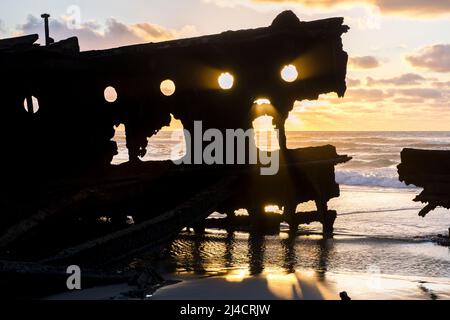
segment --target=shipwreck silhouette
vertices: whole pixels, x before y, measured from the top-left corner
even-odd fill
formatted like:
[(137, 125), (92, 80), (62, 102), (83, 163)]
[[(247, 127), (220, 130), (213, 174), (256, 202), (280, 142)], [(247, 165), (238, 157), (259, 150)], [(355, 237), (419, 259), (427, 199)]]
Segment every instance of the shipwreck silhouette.
[[(37, 35), (0, 40), (0, 87), (2, 91), (3, 149), (7, 151), (0, 159), (2, 177), (0, 241), (1, 254), (5, 259), (31, 261), (55, 265), (72, 262), (80, 265), (103, 266), (144, 249), (154, 248), (170, 239), (186, 226), (192, 226), (199, 233), (206, 227), (220, 227), (230, 229), (248, 229), (264, 233), (278, 232), (281, 220), (287, 221), (294, 233), (300, 223), (322, 222), (325, 235), (332, 235), (336, 212), (327, 210), (327, 200), (339, 196), (339, 185), (335, 182), (334, 165), (350, 160), (348, 156), (339, 156), (333, 146), (289, 150), (286, 146), (284, 123), (296, 100), (317, 99), (321, 93), (335, 92), (341, 98), (346, 91), (345, 76), (348, 56), (342, 47), (341, 35), (349, 30), (340, 17), (309, 22), (300, 21), (291, 11), (280, 13), (269, 27), (223, 33), (209, 36), (94, 51), (80, 52), (77, 37), (52, 43), (47, 33), (45, 46), (36, 45)], [(271, 115), (280, 133), (280, 172), (274, 176), (260, 176), (256, 165), (212, 166), (176, 165), (169, 161), (143, 162), (139, 160), (146, 153), (147, 141), (160, 128), (169, 124), (172, 115), (182, 121), (185, 129), (192, 131), (194, 120), (202, 120), (204, 129), (213, 128), (221, 130), (252, 127), (254, 101), (262, 97), (269, 99), (274, 107)], [(113, 140), (115, 125), (125, 125), (129, 162), (121, 165), (110, 165), (118, 147)], [(281, 79), (280, 71), (284, 65), (294, 65), (299, 71), (296, 81), (286, 82)], [(234, 76), (234, 86), (229, 90), (222, 90), (216, 80), (225, 71)], [(296, 204), (310, 200), (316, 201), (318, 211), (296, 214)], [(263, 208), (268, 202), (284, 206), (284, 215), (266, 215)], [(176, 85), (173, 95), (162, 94), (160, 84), (168, 78)], [(219, 221), (205, 220), (215, 210), (229, 214), (228, 218)], [(247, 208), (251, 216), (243, 218), (236, 217), (231, 213), (240, 208)], [(113, 87), (114, 99), (105, 99), (105, 90)], [(133, 216), (134, 224), (127, 223), (127, 216)]]

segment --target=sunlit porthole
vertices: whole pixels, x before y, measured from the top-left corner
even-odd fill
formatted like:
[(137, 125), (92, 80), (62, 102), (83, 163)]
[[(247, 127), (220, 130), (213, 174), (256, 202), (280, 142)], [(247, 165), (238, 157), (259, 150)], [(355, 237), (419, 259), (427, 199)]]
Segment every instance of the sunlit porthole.
[(232, 88), (234, 84), (234, 78), (230, 73), (226, 72), (220, 75), (218, 79), (219, 86), (224, 90), (228, 90)]
[(27, 98), (24, 99), (24, 109), (28, 112), (34, 113), (38, 112), (39, 108), (39, 102), (37, 98), (33, 96), (31, 98), (31, 106), (29, 106)]
[(172, 80), (168, 79), (161, 82), (160, 87), (161, 93), (166, 96), (170, 96), (174, 94), (176, 90), (176, 88), (175, 84)]
[(296, 80), (297, 80), (299, 74), (297, 68), (293, 65), (292, 64), (284, 66), (281, 72), (281, 76), (284, 81), (289, 82), (293, 82)]
[(118, 96), (116, 91), (114, 87), (110, 86), (108, 86), (104, 91), (104, 97), (107, 102), (112, 103), (116, 101)]

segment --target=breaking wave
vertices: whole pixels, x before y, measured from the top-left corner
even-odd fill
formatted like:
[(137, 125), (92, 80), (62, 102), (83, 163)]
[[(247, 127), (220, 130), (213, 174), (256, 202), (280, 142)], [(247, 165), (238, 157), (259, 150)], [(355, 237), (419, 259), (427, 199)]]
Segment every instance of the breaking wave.
[(371, 173), (369, 172), (354, 171), (350, 170), (343, 171), (336, 171), (336, 182), (342, 185), (357, 186), (368, 186), (388, 188), (399, 188), (403, 189), (412, 188), (412, 186), (408, 186), (398, 180), (398, 176), (394, 172), (384, 171), (386, 172), (380, 171)]

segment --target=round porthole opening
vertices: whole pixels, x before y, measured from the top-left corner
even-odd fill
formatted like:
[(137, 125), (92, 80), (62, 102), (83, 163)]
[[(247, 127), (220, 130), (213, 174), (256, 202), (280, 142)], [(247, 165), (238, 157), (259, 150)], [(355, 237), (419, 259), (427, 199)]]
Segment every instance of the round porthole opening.
[(175, 83), (171, 80), (169, 79), (165, 79), (167, 80), (162, 81), (160, 85), (160, 89), (162, 94), (165, 96), (171, 96), (175, 93), (176, 89)]
[(225, 72), (220, 75), (218, 79), (219, 86), (224, 90), (229, 90), (233, 87), (234, 83), (234, 77), (229, 72)]
[(297, 80), (299, 74), (297, 69), (295, 65), (290, 64), (283, 67), (283, 68), (281, 71), (281, 76), (284, 81), (289, 82), (293, 82)]
[(104, 92), (104, 96), (105, 100), (109, 103), (112, 103), (116, 101), (118, 96), (115, 88), (111, 86), (109, 86), (105, 88)]
[(24, 99), (24, 109), (29, 113), (37, 113), (39, 109), (39, 102), (37, 98), (33, 96), (29, 97)]

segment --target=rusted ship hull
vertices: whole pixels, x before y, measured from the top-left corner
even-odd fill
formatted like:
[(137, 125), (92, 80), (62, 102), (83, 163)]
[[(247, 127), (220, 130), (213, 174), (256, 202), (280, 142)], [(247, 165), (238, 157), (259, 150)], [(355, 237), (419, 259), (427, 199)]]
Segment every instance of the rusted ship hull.
[[(77, 39), (71, 38), (45, 47), (35, 46), (36, 36), (30, 36), (0, 41), (0, 87), (2, 91), (1, 114), (6, 120), (2, 127), (7, 134), (4, 147), (8, 155), (0, 158), (0, 170), (2, 174), (0, 242), (1, 253), (9, 259), (58, 262), (76, 261), (80, 264), (100, 265), (170, 238), (184, 226), (192, 225), (201, 231), (203, 221), (214, 209), (230, 212), (238, 206), (249, 207), (253, 221), (262, 221), (262, 202), (270, 201), (286, 207), (286, 217), (294, 228), (300, 221), (295, 214), (295, 203), (316, 200), (318, 209), (314, 219), (323, 223), (325, 233), (331, 233), (335, 214), (328, 215), (327, 200), (339, 195), (339, 188), (335, 181), (334, 166), (350, 158), (338, 155), (332, 146), (301, 150), (286, 150), (284, 123), (295, 100), (316, 99), (321, 93), (335, 92), (340, 96), (344, 96), (347, 55), (342, 47), (341, 35), (348, 30), (341, 17), (303, 23), (290, 11), (278, 16), (270, 27), (154, 44), (147, 44), (98, 51), (80, 52)], [(249, 129), (255, 117), (253, 102), (262, 96), (270, 99), (274, 107), (271, 115), (280, 131), (281, 169), (278, 175), (271, 177), (258, 176), (258, 166), (175, 166), (171, 161), (142, 163), (138, 159), (145, 154), (149, 137), (170, 121), (170, 114), (181, 120), (186, 129), (192, 132), (194, 120), (203, 120), (203, 129)], [(111, 165), (111, 159), (117, 152), (117, 144), (113, 141), (114, 127), (120, 124), (125, 126), (129, 162), (120, 166)], [(300, 69), (298, 80), (290, 84), (282, 81), (280, 71), (284, 64), (294, 64)], [(237, 85), (231, 90), (222, 90), (217, 84), (217, 77), (224, 71), (233, 72)], [(163, 79), (172, 79), (176, 84), (176, 94), (168, 97), (160, 93), (160, 84)], [(117, 98), (113, 103), (105, 100), (104, 91), (109, 85), (116, 89)], [(130, 215), (136, 224), (129, 225), (127, 219)]]

